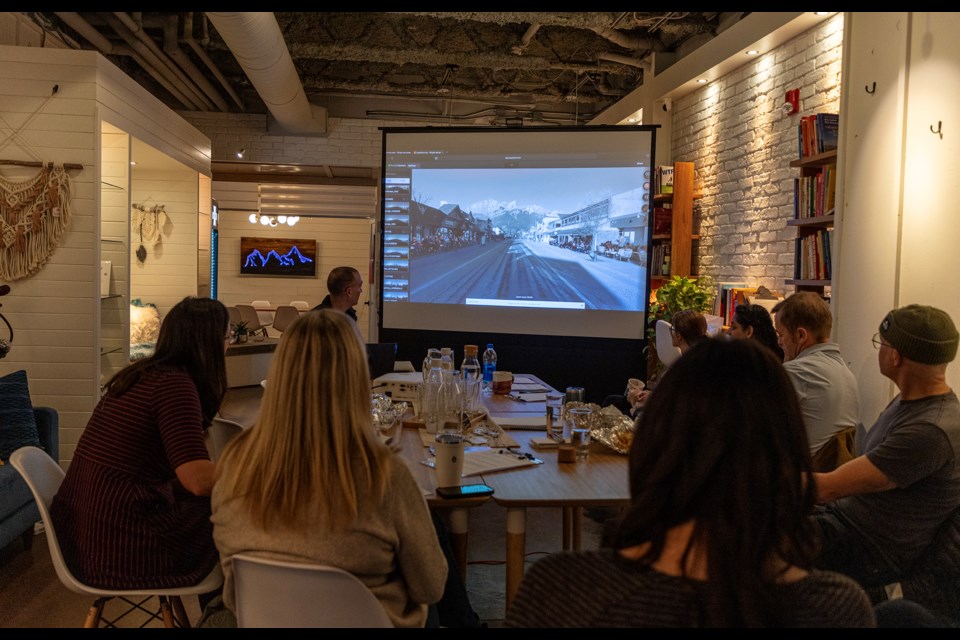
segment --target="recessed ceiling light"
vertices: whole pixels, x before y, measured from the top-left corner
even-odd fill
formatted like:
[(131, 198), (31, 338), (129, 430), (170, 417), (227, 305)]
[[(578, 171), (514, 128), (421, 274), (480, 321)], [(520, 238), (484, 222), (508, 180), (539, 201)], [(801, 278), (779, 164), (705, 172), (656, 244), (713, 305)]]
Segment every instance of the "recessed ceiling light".
[(699, 79), (696, 81), (701, 84), (707, 83), (707, 79), (703, 78)]
[(131, 160), (130, 163), (131, 166), (136, 166), (137, 164), (138, 163), (134, 160)]
[(827, 15), (832, 12), (815, 12), (815, 16), (816, 15), (820, 16)]
[(746, 54), (749, 55), (755, 55), (759, 54), (759, 50), (753, 49), (746, 51)]

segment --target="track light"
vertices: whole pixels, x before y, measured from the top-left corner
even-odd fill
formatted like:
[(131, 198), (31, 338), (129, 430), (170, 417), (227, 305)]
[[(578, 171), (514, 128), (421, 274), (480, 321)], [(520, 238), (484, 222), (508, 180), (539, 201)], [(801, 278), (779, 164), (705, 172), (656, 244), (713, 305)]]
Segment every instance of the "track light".
[(245, 148), (241, 148), (240, 150), (236, 152), (236, 155), (238, 159), (242, 159), (244, 156), (245, 152)]

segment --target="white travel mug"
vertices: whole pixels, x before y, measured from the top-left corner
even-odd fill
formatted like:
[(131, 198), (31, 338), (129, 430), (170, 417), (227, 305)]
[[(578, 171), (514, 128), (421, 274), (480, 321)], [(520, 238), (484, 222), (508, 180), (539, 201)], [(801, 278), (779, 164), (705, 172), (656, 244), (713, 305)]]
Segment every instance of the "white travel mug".
[(438, 487), (447, 487), (460, 486), (462, 477), (465, 445), (463, 435), (451, 433), (441, 433), (436, 436), (435, 452), (435, 466)]

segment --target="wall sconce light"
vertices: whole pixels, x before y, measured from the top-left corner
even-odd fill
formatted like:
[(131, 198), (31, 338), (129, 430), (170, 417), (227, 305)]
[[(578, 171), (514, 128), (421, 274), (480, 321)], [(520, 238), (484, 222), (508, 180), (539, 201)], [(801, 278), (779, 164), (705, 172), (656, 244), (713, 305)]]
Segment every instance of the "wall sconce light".
[(299, 216), (269, 215), (251, 213), (248, 219), (250, 223), (254, 224), (258, 223), (265, 226), (274, 227), (284, 224), (290, 226), (294, 226), (299, 220)]
[(242, 159), (244, 156), (245, 152), (245, 148), (241, 148), (240, 150), (236, 152), (236, 155), (238, 159)]

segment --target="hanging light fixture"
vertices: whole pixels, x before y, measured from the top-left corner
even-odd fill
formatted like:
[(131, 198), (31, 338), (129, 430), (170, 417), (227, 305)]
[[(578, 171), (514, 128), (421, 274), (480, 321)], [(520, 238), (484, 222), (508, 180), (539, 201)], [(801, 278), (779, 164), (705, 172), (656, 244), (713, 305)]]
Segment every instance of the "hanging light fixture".
[(299, 216), (271, 215), (251, 213), (248, 219), (250, 223), (254, 224), (258, 223), (265, 226), (276, 227), (283, 224), (294, 226), (299, 220)]

